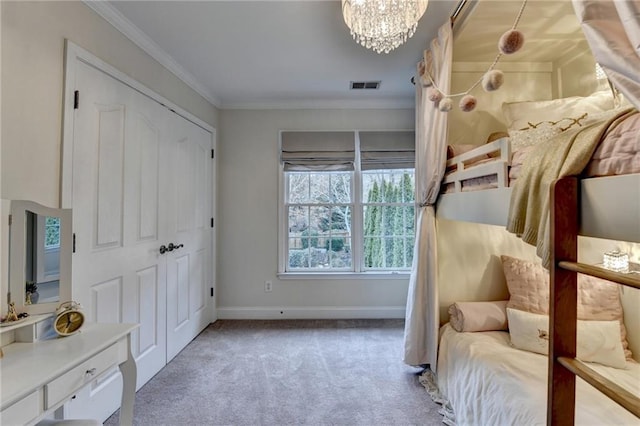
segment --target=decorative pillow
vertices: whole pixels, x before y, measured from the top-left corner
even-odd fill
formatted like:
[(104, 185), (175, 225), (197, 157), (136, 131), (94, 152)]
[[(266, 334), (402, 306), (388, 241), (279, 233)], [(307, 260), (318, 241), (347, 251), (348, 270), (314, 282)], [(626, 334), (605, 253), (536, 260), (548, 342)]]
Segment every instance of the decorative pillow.
[[(549, 308), (549, 273), (541, 264), (503, 255), (501, 257), (510, 298), (507, 307), (533, 313), (547, 315)], [(626, 328), (623, 322), (623, 311), (619, 291), (619, 285), (608, 281), (578, 273), (578, 319), (583, 320), (618, 321), (620, 338), (626, 358), (631, 360), (632, 356), (626, 336)]]
[(573, 97), (543, 101), (537, 101), (505, 103), (501, 106), (510, 134), (512, 130), (520, 130), (529, 127), (529, 122), (534, 124), (547, 121), (554, 122), (566, 118), (576, 118), (581, 116), (585, 113), (592, 114), (610, 110), (614, 108), (614, 98), (609, 90), (595, 93), (587, 97)]
[[(626, 360), (619, 336), (619, 321), (589, 321), (577, 320), (577, 358), (583, 361), (598, 363), (616, 368), (624, 369), (626, 365)], [(507, 308), (507, 312), (511, 342), (516, 348), (528, 351), (547, 355), (549, 348), (549, 320), (548, 316)]]
[(449, 307), (449, 321), (451, 325), (456, 331), (461, 332), (496, 331), (507, 330), (507, 320), (506, 309), (507, 301), (497, 301), (493, 302), (456, 302)]

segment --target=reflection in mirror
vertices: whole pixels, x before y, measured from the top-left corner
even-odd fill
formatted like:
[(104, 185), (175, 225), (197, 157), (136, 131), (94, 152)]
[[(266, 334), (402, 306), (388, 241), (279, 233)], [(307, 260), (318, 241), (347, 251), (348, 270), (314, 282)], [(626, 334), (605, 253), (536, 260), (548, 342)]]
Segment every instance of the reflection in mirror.
[(9, 289), (7, 301), (13, 302), (18, 313), (40, 314), (54, 312), (60, 303), (71, 299), (71, 263), (72, 241), (72, 219), (71, 210), (49, 208), (33, 202), (12, 200), (11, 205), (11, 217), (9, 251)]
[(60, 218), (51, 216), (39, 215), (27, 209), (26, 213), (25, 258), (25, 305), (54, 302), (60, 302), (60, 297), (59, 289), (60, 279)]

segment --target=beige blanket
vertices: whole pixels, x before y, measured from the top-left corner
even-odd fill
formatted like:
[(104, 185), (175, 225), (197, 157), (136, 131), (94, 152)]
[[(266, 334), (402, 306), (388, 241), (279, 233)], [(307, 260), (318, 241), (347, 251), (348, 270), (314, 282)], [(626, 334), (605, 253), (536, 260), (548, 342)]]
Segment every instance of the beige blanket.
[(549, 227), (549, 190), (553, 181), (566, 176), (579, 175), (588, 163), (604, 134), (632, 113), (634, 109), (612, 110), (600, 119), (582, 128), (565, 132), (537, 144), (523, 165), (521, 173), (513, 188), (510, 203), (507, 225), (507, 230), (520, 236), (524, 241), (537, 247), (537, 253), (546, 269), (550, 266)]

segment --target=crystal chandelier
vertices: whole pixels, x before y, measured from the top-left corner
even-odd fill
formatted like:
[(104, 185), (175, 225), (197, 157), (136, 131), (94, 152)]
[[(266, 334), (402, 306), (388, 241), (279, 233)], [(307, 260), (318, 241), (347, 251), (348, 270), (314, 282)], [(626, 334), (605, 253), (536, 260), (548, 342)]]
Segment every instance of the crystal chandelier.
[(349, 28), (353, 38), (364, 47), (371, 49), (378, 53), (388, 53), (402, 44), (414, 35), (419, 21), (427, 8), (428, 0), (342, 0), (342, 8), (344, 21)]

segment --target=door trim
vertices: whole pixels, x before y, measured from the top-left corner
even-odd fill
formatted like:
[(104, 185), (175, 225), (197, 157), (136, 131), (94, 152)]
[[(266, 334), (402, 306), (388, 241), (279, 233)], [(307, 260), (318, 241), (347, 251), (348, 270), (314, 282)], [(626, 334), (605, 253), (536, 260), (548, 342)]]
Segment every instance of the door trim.
[[(72, 208), (72, 180), (73, 124), (76, 72), (79, 61), (108, 75), (151, 99), (171, 111), (207, 131), (215, 138), (216, 129), (212, 126), (135, 80), (69, 40), (65, 39), (63, 106), (62, 153), (60, 204), (61, 208)], [(82, 105), (82, 97), (80, 93), (80, 105)]]

